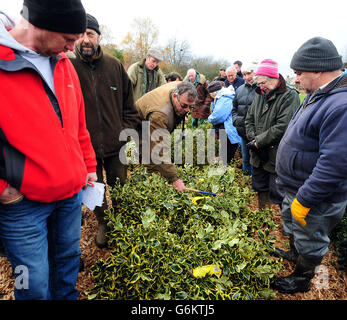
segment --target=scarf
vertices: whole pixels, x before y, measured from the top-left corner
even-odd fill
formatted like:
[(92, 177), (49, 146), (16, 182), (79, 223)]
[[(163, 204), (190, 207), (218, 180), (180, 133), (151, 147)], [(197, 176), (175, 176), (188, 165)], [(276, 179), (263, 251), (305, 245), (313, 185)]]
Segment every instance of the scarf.
[[(144, 74), (142, 80), (142, 95), (143, 95), (148, 92), (156, 88), (157, 80), (157, 72), (156, 68), (153, 70), (147, 70), (147, 69), (144, 63), (143, 70), (144, 68)], [(150, 87), (146, 87), (148, 86), (148, 82), (147, 80), (150, 72), (153, 72), (153, 77), (152, 88)]]

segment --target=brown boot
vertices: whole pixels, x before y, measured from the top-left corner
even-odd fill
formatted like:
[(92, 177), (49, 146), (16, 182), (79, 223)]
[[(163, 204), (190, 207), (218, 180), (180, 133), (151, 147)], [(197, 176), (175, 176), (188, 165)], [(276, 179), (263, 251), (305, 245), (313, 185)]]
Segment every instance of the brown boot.
[(107, 225), (104, 221), (104, 223), (99, 223), (98, 228), (98, 232), (95, 241), (96, 245), (100, 248), (104, 248), (107, 247), (107, 239), (106, 235), (107, 231)]
[(264, 209), (266, 207), (271, 207), (271, 201), (269, 197), (269, 192), (258, 192), (258, 203), (259, 209)]

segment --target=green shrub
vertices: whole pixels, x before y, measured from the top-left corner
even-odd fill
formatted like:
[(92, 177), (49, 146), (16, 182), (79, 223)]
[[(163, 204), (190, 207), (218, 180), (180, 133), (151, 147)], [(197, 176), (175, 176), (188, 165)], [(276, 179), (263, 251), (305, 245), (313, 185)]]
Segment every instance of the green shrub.
[[(280, 262), (270, 258), (269, 253), (274, 250), (274, 238), (268, 234), (275, 226), (271, 220), (271, 210), (253, 211), (248, 208), (254, 194), (248, 187), (248, 178), (237, 172), (233, 167), (229, 166), (223, 175), (211, 175), (210, 166), (199, 168), (187, 165), (179, 168), (179, 172), (188, 187), (210, 191), (220, 195), (215, 197), (208, 197), (194, 193), (178, 193), (158, 174), (148, 175), (145, 169), (140, 167), (134, 168), (128, 181), (122, 188), (119, 184), (111, 191), (111, 198), (118, 205), (107, 212), (111, 253), (106, 261), (99, 260), (92, 268), (91, 274), (94, 279), (95, 286), (88, 294), (90, 299), (255, 299), (272, 297), (273, 293), (269, 288), (270, 280), (281, 268)], [(222, 271), (221, 276), (209, 275), (202, 278), (195, 278), (192, 273), (193, 268), (211, 264), (219, 265)]]
[(343, 269), (346, 273), (347, 271), (347, 207), (343, 218), (333, 231), (331, 235), (331, 240), (333, 241), (334, 245), (338, 258), (338, 262), (342, 270)]

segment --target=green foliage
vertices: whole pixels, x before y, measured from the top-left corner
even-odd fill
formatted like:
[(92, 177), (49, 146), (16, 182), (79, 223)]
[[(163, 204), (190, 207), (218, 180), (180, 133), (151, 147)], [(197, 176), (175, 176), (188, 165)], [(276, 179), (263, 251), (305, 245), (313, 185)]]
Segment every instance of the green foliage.
[[(111, 197), (118, 206), (106, 212), (109, 226), (109, 245), (112, 249), (109, 258), (105, 261), (100, 260), (92, 268), (91, 274), (94, 279), (95, 286), (88, 294), (90, 299), (257, 299), (273, 297), (273, 292), (269, 288), (270, 280), (281, 268), (280, 263), (268, 255), (274, 248), (274, 238), (268, 234), (274, 226), (270, 210), (260, 211), (253, 211), (248, 208), (254, 193), (248, 188), (248, 179), (229, 165), (224, 175), (210, 175), (210, 165), (203, 168), (186, 165), (178, 168), (180, 176), (183, 176), (187, 187), (220, 193), (218, 197), (197, 197), (196, 193), (179, 193), (163, 178), (156, 174), (148, 175), (144, 167), (135, 167), (131, 173), (127, 183), (122, 187), (118, 185), (111, 191)], [(222, 272), (220, 276), (207, 275), (203, 278), (195, 278), (191, 273), (195, 267), (213, 264), (220, 266)]]
[(118, 59), (123, 63), (124, 63), (124, 60), (123, 51), (118, 49), (115, 45), (109, 44), (102, 46), (103, 50), (107, 53), (117, 58)]
[[(178, 130), (175, 137), (174, 133), (171, 136), (171, 161), (177, 165), (190, 164), (195, 166), (202, 167), (203, 165), (215, 163), (219, 154), (219, 140), (212, 137), (211, 134), (212, 124), (206, 120), (202, 123), (198, 122), (198, 128), (194, 128), (192, 125), (192, 119), (190, 115), (187, 116), (188, 121), (185, 125), (185, 132), (186, 136), (182, 140), (182, 131)], [(210, 148), (206, 147), (209, 142), (211, 146)], [(181, 129), (181, 125), (177, 128)]]
[(342, 269), (346, 272), (347, 272), (347, 207), (345, 213), (345, 214), (341, 221), (340, 222), (333, 231), (331, 235), (330, 234), (331, 239), (334, 243), (334, 246), (337, 253), (338, 258), (338, 262)]

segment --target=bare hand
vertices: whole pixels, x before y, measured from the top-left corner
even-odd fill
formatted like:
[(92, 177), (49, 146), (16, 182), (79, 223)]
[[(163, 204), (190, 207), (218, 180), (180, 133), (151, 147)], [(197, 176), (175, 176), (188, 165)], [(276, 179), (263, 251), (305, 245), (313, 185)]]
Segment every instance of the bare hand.
[(0, 196), (0, 203), (5, 204), (12, 204), (20, 201), (24, 198), (23, 194), (16, 189), (9, 185), (8, 185)]
[(177, 180), (173, 182), (173, 186), (177, 191), (181, 192), (185, 192), (186, 190), (186, 188), (184, 182), (180, 179)]
[(91, 172), (93, 173), (88, 173), (86, 179), (85, 185), (84, 188), (86, 188), (88, 184), (88, 182), (96, 182), (98, 180), (96, 172)]

